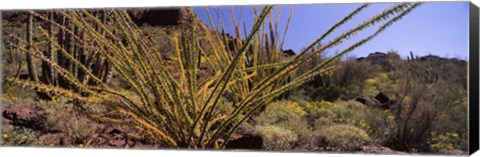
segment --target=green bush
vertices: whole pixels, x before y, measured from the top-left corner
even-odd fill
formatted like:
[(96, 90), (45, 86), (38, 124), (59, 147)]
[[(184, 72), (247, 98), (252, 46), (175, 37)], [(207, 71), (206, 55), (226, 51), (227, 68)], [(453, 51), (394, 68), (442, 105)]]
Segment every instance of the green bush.
[(450, 150), (459, 149), (461, 149), (458, 144), (461, 143), (461, 139), (457, 133), (452, 133), (448, 132), (444, 134), (437, 135), (436, 132), (431, 132), (432, 136), (432, 139), (428, 142), (433, 152), (442, 152), (442, 153), (446, 152)]
[[(452, 59), (442, 58), (434, 56), (430, 56), (419, 59), (412, 57), (408, 60), (396, 60), (393, 64), (397, 69), (388, 73), (381, 79), (377, 79), (380, 83), (378, 89), (384, 92), (393, 100), (397, 101), (402, 105), (390, 110), (390, 115), (394, 117), (393, 126), (388, 128), (390, 134), (384, 145), (399, 150), (415, 152), (438, 151), (443, 151), (447, 148), (455, 148), (463, 150), (468, 150), (466, 142), (469, 140), (466, 138), (467, 130), (467, 110), (466, 105), (467, 91), (464, 84), (467, 82), (465, 72), (467, 63)], [(429, 133), (434, 132), (438, 135), (449, 133), (456, 133), (458, 136), (455, 141), (431, 142), (440, 138)]]
[(302, 107), (299, 106), (296, 102), (290, 101), (279, 101), (274, 103), (267, 105), (265, 111), (258, 116), (254, 118), (257, 125), (272, 125), (293, 131), (295, 133), (301, 137), (305, 137), (310, 135), (311, 131), (308, 125), (306, 118), (307, 112), (304, 111)]
[[(2, 94), (2, 102), (7, 105), (12, 105), (16, 107), (21, 107), (34, 108), (43, 111), (47, 116), (46, 124), (49, 130), (60, 130), (67, 135), (63, 139), (64, 146), (74, 146), (86, 142), (85, 140), (90, 133), (97, 127), (97, 123), (93, 122), (74, 110), (72, 103), (67, 103), (68, 100), (59, 97), (55, 102), (51, 101), (39, 100), (34, 92), (33, 92), (16, 87), (7, 87), (5, 93)], [(29, 129), (16, 127), (10, 127), (7, 131), (13, 131), (14, 134), (19, 134), (26, 140), (32, 140), (28, 143), (35, 143), (38, 134)], [(26, 143), (15, 140), (14, 141), (21, 143)], [(62, 120), (68, 119), (68, 121), (64, 121)], [(7, 134), (6, 136), (13, 137)], [(24, 136), (30, 138), (24, 138)]]
[[(84, 116), (74, 110), (72, 104), (58, 103), (62, 105), (53, 105), (52, 103), (48, 103), (51, 105), (46, 106), (42, 106), (45, 110), (48, 116), (47, 123), (50, 129), (55, 130), (61, 130), (66, 135), (63, 140), (64, 146), (77, 146), (85, 143), (90, 133), (91, 133), (97, 128), (98, 124)], [(59, 121), (59, 119), (68, 119), (68, 121)]]
[(357, 149), (364, 145), (368, 142), (369, 138), (368, 134), (363, 130), (355, 126), (342, 124), (337, 124), (339, 125), (335, 125), (319, 130), (320, 136), (322, 138), (324, 138), (327, 143), (331, 146), (346, 151), (352, 151)]
[(5, 126), (7, 127), (2, 127), (2, 141), (1, 145), (10, 146), (45, 146), (45, 144), (38, 141), (39, 133), (38, 133), (33, 130), (27, 128), (12, 126)]
[(315, 128), (314, 126), (315, 129), (319, 129), (323, 127), (329, 126), (335, 123), (333, 119), (331, 118), (325, 117), (321, 117), (319, 118), (314, 120), (314, 124)]
[(285, 101), (287, 100), (283, 101), (278, 101), (270, 104), (266, 106), (265, 111), (263, 112), (256, 118), (257, 124), (274, 124), (279, 122), (286, 121), (294, 119), (300, 119), (308, 114), (295, 102), (291, 101)]
[(337, 118), (342, 119), (342, 118), (345, 119), (347, 118), (359, 120), (364, 118), (371, 110), (372, 109), (364, 105), (359, 102), (352, 100), (348, 100), (350, 101), (338, 101), (334, 102), (336, 105), (336, 107), (331, 109), (331, 111), (335, 114)]
[(348, 99), (352, 98), (357, 94), (350, 90), (345, 88), (334, 85), (329, 85), (327, 86), (323, 86), (315, 89), (311, 97), (315, 100), (319, 100), (334, 101), (338, 99)]
[(347, 60), (340, 65), (339, 69), (335, 71), (332, 75), (332, 79), (334, 80), (334, 84), (340, 87), (342, 87), (358, 92), (360, 91), (358, 90), (363, 88), (363, 81), (366, 79), (371, 77), (382, 70), (380, 66), (367, 61), (357, 61), (356, 58), (348, 58)]
[[(377, 65), (371, 63), (367, 61), (357, 61), (356, 58), (349, 58), (344, 61), (336, 61), (338, 62), (337, 66), (338, 68), (334, 70), (328, 75), (323, 75), (317, 76), (310, 82), (302, 87), (301, 89), (310, 91), (309, 94), (310, 97), (315, 100), (321, 100), (334, 101), (338, 99), (346, 100), (351, 99), (361, 93), (361, 91), (365, 88), (364, 81), (367, 79), (375, 76), (375, 74), (381, 71), (381, 67)], [(326, 59), (320, 58), (318, 62)], [(308, 65), (304, 68), (308, 69)], [(315, 62), (311, 63), (314, 65)]]
[(322, 100), (322, 101), (311, 102), (307, 103), (304, 107), (308, 114), (309, 119), (316, 119), (321, 117), (326, 118), (330, 118), (332, 119), (336, 117), (335, 113), (332, 112), (332, 108), (336, 108), (337, 106), (337, 105), (331, 102)]
[(385, 137), (390, 134), (389, 129), (391, 127), (392, 121), (388, 121), (388, 116), (393, 114), (379, 109), (366, 107), (366, 106), (356, 101), (337, 101), (333, 103), (326, 101), (321, 101), (319, 102), (313, 102), (309, 103), (306, 107), (310, 117), (313, 119), (312, 126), (317, 130), (334, 125), (343, 124), (355, 126), (364, 130), (370, 137), (370, 141), (375, 144), (383, 144)]
[(256, 132), (262, 136), (263, 140), (263, 148), (267, 150), (283, 151), (291, 149), (295, 141), (297, 141), (298, 137), (293, 131), (279, 127), (271, 125), (267, 125), (263, 126), (256, 126), (255, 128)]
[(382, 110), (374, 108), (370, 108), (356, 101), (341, 101), (331, 102), (322, 100), (318, 102), (311, 102), (306, 105), (305, 109), (308, 113), (309, 120), (312, 127), (315, 131), (313, 132), (317, 132), (326, 128), (337, 125), (349, 125), (354, 126), (361, 129), (370, 137), (369, 140), (372, 144), (378, 144), (380, 145), (384, 143), (386, 137), (390, 136), (390, 128), (392, 123), (392, 120), (389, 121), (388, 116), (392, 114)]

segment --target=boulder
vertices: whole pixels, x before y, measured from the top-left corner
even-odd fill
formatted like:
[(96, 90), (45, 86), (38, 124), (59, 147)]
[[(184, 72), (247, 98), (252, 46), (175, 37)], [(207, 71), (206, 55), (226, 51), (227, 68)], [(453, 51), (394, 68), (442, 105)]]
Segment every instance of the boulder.
[(357, 61), (361, 61), (365, 60), (365, 57), (360, 57), (355, 60)]
[(177, 25), (181, 23), (190, 19), (190, 15), (191, 9), (186, 7), (182, 7), (180, 8), (166, 8), (144, 9), (134, 9), (128, 10), (128, 12), (131, 18), (136, 25), (140, 26), (144, 24), (147, 24), (151, 26), (166, 26)]
[(359, 96), (355, 98), (355, 100), (367, 106), (372, 107), (379, 108), (383, 108), (383, 104), (378, 101), (377, 99), (365, 96)]
[(386, 109), (384, 110), (391, 109), (392, 107), (396, 107), (401, 105), (400, 103), (394, 100), (391, 100), (385, 93), (381, 92), (378, 94), (373, 98), (365, 96), (359, 96), (355, 98), (355, 100), (367, 106), (377, 108)]
[(326, 150), (324, 146), (326, 145), (324, 139), (320, 138), (300, 138), (295, 144), (292, 150), (293, 151), (300, 152), (304, 152), (319, 151)]
[(141, 148), (146, 149), (144, 148), (150, 149), (157, 148), (155, 149), (161, 148), (161, 145), (146, 141), (142, 141), (138, 139), (134, 139), (129, 137), (125, 131), (117, 127), (101, 125), (87, 137), (85, 145), (93, 147), (108, 148)]
[(365, 59), (361, 59), (361, 60), (365, 60), (370, 62), (371, 63), (375, 65), (378, 65), (384, 68), (385, 70), (390, 71), (395, 69), (391, 63), (389, 61), (387, 54), (382, 52), (373, 52), (375, 53), (370, 53)]
[(86, 144), (87, 145), (95, 147), (114, 147), (116, 148), (127, 147), (127, 143), (132, 143), (127, 141), (127, 135), (119, 129), (118, 128), (110, 127), (100, 126), (92, 133)]
[(389, 102), (390, 100), (387, 95), (382, 92), (381, 92), (376, 95), (378, 96), (373, 97), (381, 103), (384, 104)]
[(243, 149), (258, 150), (262, 149), (263, 143), (263, 139), (261, 136), (257, 135), (249, 134), (245, 134), (247, 135), (237, 135), (233, 136), (229, 143), (227, 143), (226, 148), (229, 149)]
[(66, 135), (64, 134), (66, 133), (49, 133), (43, 134), (38, 137), (38, 140), (43, 143), (46, 143), (51, 144), (57, 146), (65, 145), (64, 144), (64, 139)]
[(284, 50), (282, 54), (282, 56), (287, 57), (295, 56), (297, 54), (291, 49), (287, 49), (289, 50)]
[(409, 153), (398, 151), (393, 150), (387, 147), (379, 146), (363, 146), (360, 148), (360, 152), (366, 153), (370, 153), (387, 154), (407, 154)]
[(468, 155), (468, 152), (467, 152), (460, 150), (456, 149), (454, 150), (450, 150), (446, 152), (445, 153), (445, 154), (450, 155)]
[(371, 61), (372, 63), (381, 65), (382, 64), (384, 63), (387, 58), (387, 57), (386, 53), (380, 52), (373, 52), (375, 53), (370, 53), (366, 58), (366, 59)]
[[(190, 13), (192, 12), (190, 7), (181, 7), (175, 8), (171, 7), (169, 8), (162, 8), (140, 9), (127, 9), (127, 12), (134, 23), (140, 26), (144, 24), (147, 24), (151, 26), (166, 26), (177, 25), (183, 22), (187, 21), (191, 19)], [(25, 24), (28, 16), (28, 13), (24, 11), (18, 12), (20, 11), (7, 11), (2, 13), (2, 19), (8, 21), (12, 25), (19, 27)], [(46, 12), (40, 11), (36, 13), (45, 14)], [(42, 20), (36, 16), (36, 20), (38, 21)], [(101, 12), (101, 10), (93, 10), (92, 13), (97, 11)]]
[(42, 111), (25, 107), (21, 107), (10, 105), (11, 106), (6, 106), (2, 111), (2, 115), (6, 120), (1, 123), (5, 123), (9, 125), (19, 126), (29, 128), (35, 130), (46, 130), (46, 121), (47, 119), (45, 113)]

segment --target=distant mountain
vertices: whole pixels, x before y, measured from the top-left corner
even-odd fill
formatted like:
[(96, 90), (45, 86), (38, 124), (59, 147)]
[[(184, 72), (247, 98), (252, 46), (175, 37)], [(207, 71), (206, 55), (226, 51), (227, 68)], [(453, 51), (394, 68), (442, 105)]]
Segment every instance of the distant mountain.
[(373, 64), (378, 65), (385, 68), (385, 70), (390, 71), (395, 69), (389, 60), (394, 59), (400, 59), (399, 55), (395, 53), (390, 53), (378, 52), (379, 51), (371, 53), (366, 57), (361, 57), (357, 58), (357, 61), (367, 61)]
[[(360, 61), (367, 61), (373, 64), (382, 66), (385, 70), (390, 71), (395, 69), (392, 64), (391, 61), (397, 59), (401, 59), (399, 55), (395, 53), (389, 52), (391, 53), (388, 53), (376, 51), (369, 54), (365, 57), (360, 57), (355, 60)], [(440, 68), (449, 63), (452, 63), (456, 65), (466, 65), (467, 61), (461, 59), (455, 58), (446, 58), (434, 55), (418, 56), (413, 56), (413, 54), (406, 60), (414, 60), (424, 62), (432, 62), (430, 63), (437, 65), (439, 69)]]

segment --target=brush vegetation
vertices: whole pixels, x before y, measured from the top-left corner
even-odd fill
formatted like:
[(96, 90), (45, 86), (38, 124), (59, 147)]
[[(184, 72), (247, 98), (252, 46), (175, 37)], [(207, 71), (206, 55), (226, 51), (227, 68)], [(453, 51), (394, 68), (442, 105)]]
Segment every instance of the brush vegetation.
[[(145, 137), (166, 148), (219, 149), (224, 148), (232, 138), (233, 134), (246, 123), (256, 126), (250, 129), (264, 138), (264, 148), (270, 150), (289, 150), (299, 145), (303, 140), (316, 139), (326, 145), (349, 151), (354, 150), (365, 144), (381, 144), (409, 151), (434, 149), (439, 151), (443, 149), (441, 142), (452, 142), (436, 135), (443, 134), (467, 136), (465, 131), (442, 126), (438, 118), (455, 121), (446, 108), (453, 103), (465, 103), (457, 101), (443, 101), (425, 94), (422, 90), (429, 88), (437, 89), (435, 75), (442, 75), (433, 71), (426, 76), (414, 71), (428, 67), (418, 68), (415, 60), (409, 61), (398, 60), (398, 70), (380, 73), (380, 68), (363, 62), (339, 61), (341, 57), (372, 39), (420, 5), (422, 3), (398, 3), (328, 41), (325, 40), (337, 29), (367, 8), (371, 4), (363, 4), (332, 26), (295, 56), (285, 57), (282, 52), (292, 13), (291, 9), (286, 28), (278, 28), (280, 9), (274, 10), (274, 6), (255, 7), (254, 25), (250, 28), (244, 28), (245, 35), (241, 34), (241, 21), (235, 21), (233, 14), (230, 22), (233, 26), (234, 40), (222, 32), (227, 29), (224, 25), (209, 28), (192, 13), (193, 18), (176, 27), (167, 35), (159, 28), (135, 25), (125, 10), (115, 9), (96, 11), (83, 10), (29, 11), (25, 25), (14, 27), (10, 21), (3, 22), (4, 77), (4, 99), (12, 98), (10, 92), (20, 86), (36, 93), (30, 95), (48, 103), (41, 107), (57, 110), (48, 105), (66, 105), (94, 123), (106, 123), (131, 127), (149, 133)], [(391, 97), (402, 102), (406, 106), (389, 113), (346, 100), (363, 93), (377, 93), (384, 90)], [(327, 50), (333, 48), (369, 28), (375, 28), (372, 33), (354, 42), (345, 49), (327, 58), (320, 56)], [(80, 139), (85, 139), (76, 128), (69, 133)], [(414, 76), (425, 78), (430, 84), (415, 82)], [(460, 141), (454, 147), (467, 148)], [(209, 14), (210, 26), (216, 26)], [(22, 71), (27, 71), (28, 77), (21, 77)], [(432, 104), (440, 104), (444, 108), (434, 108)], [(429, 133), (437, 129), (443, 129), (434, 135)], [(68, 128), (73, 125), (56, 125)], [(82, 123), (74, 126), (86, 126)]]

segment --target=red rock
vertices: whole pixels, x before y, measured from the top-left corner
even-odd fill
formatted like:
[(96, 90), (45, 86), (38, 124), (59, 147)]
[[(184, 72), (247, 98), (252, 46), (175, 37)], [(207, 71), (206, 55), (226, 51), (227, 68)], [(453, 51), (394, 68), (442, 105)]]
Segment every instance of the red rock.
[(468, 153), (464, 151), (460, 150), (450, 150), (444, 153), (447, 153), (445, 154), (452, 155), (467, 155)]
[(51, 144), (59, 146), (59, 145), (63, 145), (64, 143), (65, 134), (63, 133), (45, 133), (47, 134), (40, 135), (38, 139), (40, 142), (44, 143)]
[(109, 127), (101, 125), (94, 131), (93, 131), (87, 139), (86, 145), (93, 146), (91, 147), (113, 148), (159, 148), (161, 147), (157, 147), (152, 143), (153, 144), (147, 143), (143, 143), (143, 141), (136, 140), (128, 138), (127, 134), (122, 130), (118, 128), (114, 127)]
[(28, 108), (27, 107), (23, 107), (13, 106), (12, 105), (5, 107), (2, 111), (2, 115), (7, 121), (3, 122), (11, 125), (20, 126), (28, 128), (35, 130), (45, 130), (46, 128), (46, 120), (47, 120), (45, 115), (42, 111)]
[(361, 149), (361, 152), (366, 153), (370, 153), (387, 154), (407, 154), (409, 153), (398, 151), (393, 150), (387, 147), (379, 146), (363, 146), (359, 149)]
[(177, 25), (183, 22), (183, 21), (187, 21), (190, 17), (190, 9), (185, 7), (180, 7), (182, 8), (166, 8), (144, 9), (134, 9), (128, 10), (128, 12), (132, 20), (136, 25), (140, 26), (144, 24), (147, 24), (151, 26), (166, 26)]
[(239, 135), (233, 136), (229, 143), (227, 143), (226, 148), (229, 149), (245, 149), (258, 150), (262, 149), (263, 145), (263, 139), (262, 137), (258, 135), (247, 134), (245, 135)]

